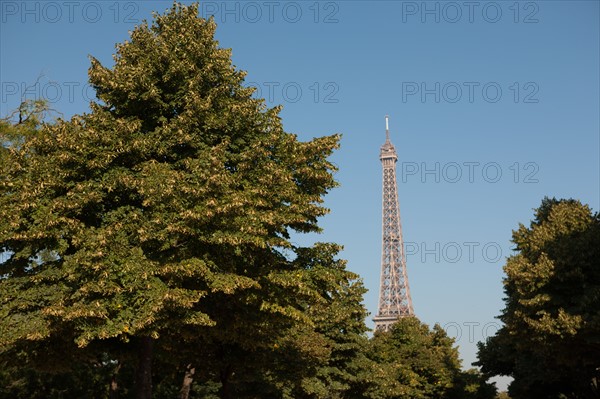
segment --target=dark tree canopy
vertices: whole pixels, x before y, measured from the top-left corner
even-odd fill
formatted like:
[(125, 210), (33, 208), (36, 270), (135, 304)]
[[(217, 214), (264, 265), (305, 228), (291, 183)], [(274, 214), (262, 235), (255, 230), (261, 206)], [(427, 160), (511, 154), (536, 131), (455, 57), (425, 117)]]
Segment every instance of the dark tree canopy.
[(506, 307), (500, 317), (505, 326), (483, 344), (479, 344), (479, 364), (486, 375), (508, 375), (515, 378), (509, 389), (512, 398), (544, 397), (549, 398), (600, 398), (600, 265), (600, 218), (598, 213), (593, 214), (589, 207), (575, 200), (560, 200), (545, 198), (535, 213), (535, 218), (528, 227), (521, 225), (512, 235), (518, 253), (509, 258), (504, 269), (507, 275), (504, 281), (506, 297)]

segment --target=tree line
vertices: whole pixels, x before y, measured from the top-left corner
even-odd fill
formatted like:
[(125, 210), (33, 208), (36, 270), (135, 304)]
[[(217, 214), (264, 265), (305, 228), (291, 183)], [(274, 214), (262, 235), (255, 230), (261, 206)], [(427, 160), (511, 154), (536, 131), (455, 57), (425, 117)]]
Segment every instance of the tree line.
[(389, 332), (368, 336), (362, 299), (365, 289), (359, 276), (347, 270), (335, 243), (319, 243), (304, 247), (293, 244), (290, 234), (319, 232), (318, 219), (329, 211), (323, 205), (323, 196), (337, 185), (333, 175), (337, 167), (328, 158), (339, 147), (339, 134), (303, 142), (283, 129), (278, 107), (270, 108), (244, 84), (245, 73), (231, 64), (231, 50), (221, 48), (215, 38), (215, 22), (198, 17), (198, 5), (173, 4), (170, 10), (133, 29), (128, 41), (118, 44), (112, 68), (91, 57), (89, 80), (97, 95), (87, 114), (47, 121), (48, 106), (42, 101), (24, 101), (15, 114), (0, 121), (0, 397), (13, 398), (447, 398), (495, 398), (496, 388), (486, 381), (491, 375), (512, 375), (511, 396), (525, 398), (537, 389), (578, 398), (598, 384), (598, 365), (598, 216), (576, 201), (544, 200), (530, 229), (520, 228), (513, 237), (520, 253), (507, 261), (507, 307), (500, 317), (506, 326), (480, 347), (479, 370), (463, 371), (453, 340), (437, 325), (431, 328), (412, 317), (399, 320)]

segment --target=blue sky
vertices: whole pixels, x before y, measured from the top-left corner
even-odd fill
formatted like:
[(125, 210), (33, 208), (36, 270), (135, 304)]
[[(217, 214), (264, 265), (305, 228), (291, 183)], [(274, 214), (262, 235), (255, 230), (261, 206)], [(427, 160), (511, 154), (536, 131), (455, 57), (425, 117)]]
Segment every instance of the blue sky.
[[(321, 221), (325, 231), (319, 236), (297, 237), (297, 242), (328, 241), (342, 243), (349, 268), (362, 276), (369, 291), (364, 300), (372, 318), (376, 313), (381, 249), (381, 166), (377, 155), (384, 140), (384, 115), (389, 114), (391, 135), (399, 156), (398, 171), (399, 195), (411, 291), (416, 314), (427, 324), (440, 323), (459, 343), (465, 366), (475, 360), (475, 343), (494, 332), (499, 325), (495, 317), (503, 307), (502, 266), (511, 252), (511, 231), (532, 218), (532, 212), (544, 196), (573, 197), (600, 210), (599, 163), (599, 35), (599, 1), (457, 1), (256, 1), (214, 1), (201, 3), (202, 16), (214, 15), (218, 24), (217, 37), (223, 47), (232, 48), (235, 66), (248, 72), (247, 81), (257, 85), (270, 106), (282, 104), (285, 129), (305, 139), (338, 132), (343, 134), (341, 149), (333, 156), (341, 186), (325, 198), (331, 213)], [(115, 43), (124, 41), (135, 25), (172, 5), (167, 1), (4, 1), (0, 2), (0, 115), (5, 116), (22, 98), (46, 96), (65, 117), (86, 111), (93, 92), (87, 85), (88, 54), (110, 65)], [(40, 77), (39, 84), (23, 91)]]

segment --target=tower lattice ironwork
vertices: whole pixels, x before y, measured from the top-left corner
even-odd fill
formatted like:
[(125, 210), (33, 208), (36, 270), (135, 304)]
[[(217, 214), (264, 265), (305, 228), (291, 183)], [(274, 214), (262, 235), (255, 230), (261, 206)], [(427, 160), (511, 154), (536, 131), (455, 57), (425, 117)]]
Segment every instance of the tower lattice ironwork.
[(391, 325), (400, 317), (412, 316), (414, 313), (410, 293), (407, 273), (397, 188), (396, 171), (397, 153), (390, 139), (388, 115), (386, 118), (386, 140), (380, 151), (380, 159), (382, 163), (383, 171), (382, 225), (382, 255), (378, 312), (374, 319), (376, 330), (387, 331)]

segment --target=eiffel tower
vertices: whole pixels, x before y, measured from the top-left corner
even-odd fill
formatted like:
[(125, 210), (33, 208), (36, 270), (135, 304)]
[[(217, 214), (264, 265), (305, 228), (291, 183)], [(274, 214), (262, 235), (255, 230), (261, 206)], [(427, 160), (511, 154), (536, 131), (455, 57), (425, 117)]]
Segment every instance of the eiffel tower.
[(408, 281), (399, 207), (396, 178), (396, 163), (398, 158), (395, 148), (390, 140), (388, 116), (386, 114), (386, 140), (380, 151), (380, 158), (383, 169), (382, 229), (382, 254), (378, 312), (374, 319), (376, 331), (387, 331), (391, 325), (399, 318), (414, 315)]

